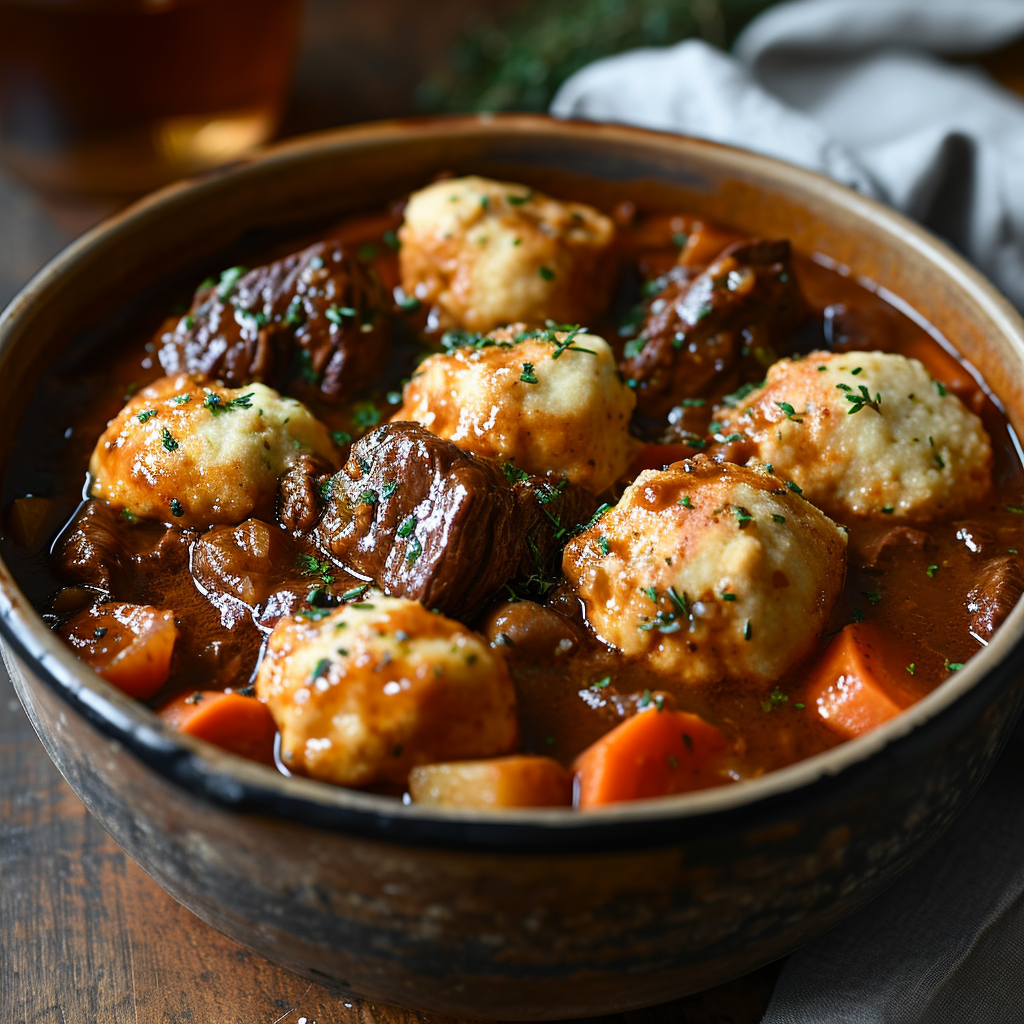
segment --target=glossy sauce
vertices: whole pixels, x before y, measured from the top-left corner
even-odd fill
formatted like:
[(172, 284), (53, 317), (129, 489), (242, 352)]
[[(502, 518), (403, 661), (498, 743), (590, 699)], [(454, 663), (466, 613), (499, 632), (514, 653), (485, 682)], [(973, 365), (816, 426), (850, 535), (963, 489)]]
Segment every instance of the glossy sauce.
[[(1000, 408), (973, 372), (928, 330), (888, 302), (868, 283), (859, 283), (824, 259), (797, 258), (796, 274), (813, 316), (773, 358), (820, 348), (843, 350), (877, 349), (915, 357), (982, 419), (994, 445), (993, 489), (965, 514), (919, 527), (924, 540), (890, 542), (879, 557), (875, 549), (888, 524), (851, 523), (846, 586), (815, 656), (786, 674), (770, 692), (752, 692), (740, 682), (705, 688), (683, 687), (603, 646), (586, 629), (579, 603), (566, 586), (552, 585), (540, 596), (548, 610), (496, 603), (471, 623), (504, 648), (518, 693), (523, 750), (550, 755), (566, 764), (627, 715), (653, 700), (700, 714), (734, 741), (733, 777), (749, 777), (800, 760), (841, 742), (804, 698), (808, 670), (829, 638), (853, 620), (878, 624), (887, 659), (905, 668), (898, 682), (907, 704), (927, 694), (983, 645), (972, 632), (965, 600), (983, 563), (1024, 552), (1024, 479), (1016, 441)], [(50, 554), (57, 536), (79, 507), (88, 459), (96, 440), (130, 393), (161, 375), (149, 338), (174, 300), (162, 296), (132, 318), (76, 345), (42, 380), (14, 447), (4, 486), (4, 508), (27, 493), (52, 499), (43, 524), (27, 549), (6, 532), (2, 552), (34, 605), (56, 624), (89, 599), (56, 574)], [(253, 678), (270, 624), (316, 591), (337, 597), (364, 581), (335, 567), (329, 581), (296, 567), (320, 556), (309, 543), (281, 532), (269, 591), (279, 595), (258, 626), (243, 601), (204, 589), (191, 572), (200, 531), (182, 531), (155, 524), (135, 524), (130, 531), (135, 570), (132, 593), (117, 598), (176, 610), (181, 637), (173, 674), (153, 704), (195, 687), (245, 687)], [(607, 323), (587, 325), (622, 350), (627, 340), (619, 328), (639, 299), (639, 287), (676, 263), (681, 235), (687, 236), (687, 256), (702, 264), (738, 234), (702, 228), (694, 216), (641, 215), (618, 210), (625, 261), (622, 289)], [(400, 388), (423, 353), (416, 331), (429, 327), (427, 310), (403, 315), (391, 365), (378, 385), (339, 411), (310, 402), (314, 412), (342, 439), (359, 436), (387, 418), (400, 401)], [(353, 218), (324, 235), (357, 248), (390, 289), (399, 284), (393, 232), (401, 220), (400, 206), (385, 213)], [(685, 412), (687, 431), (706, 434), (715, 401), (738, 384), (759, 379), (765, 369), (747, 362), (740, 380), (734, 378)], [(676, 443), (646, 450), (649, 466), (672, 462), (695, 449)], [(293, 243), (246, 254), (251, 266), (299, 248)], [(743, 453), (721, 445), (721, 455), (743, 462)], [(186, 301), (195, 280), (177, 298)]]

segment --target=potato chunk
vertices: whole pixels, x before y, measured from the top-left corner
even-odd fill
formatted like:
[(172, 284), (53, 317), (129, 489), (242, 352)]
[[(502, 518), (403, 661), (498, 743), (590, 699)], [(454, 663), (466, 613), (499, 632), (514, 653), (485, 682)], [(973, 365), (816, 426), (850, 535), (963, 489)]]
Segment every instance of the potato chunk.
[(290, 770), (340, 785), (362, 786), (377, 782), (404, 784), (411, 768), (426, 763), (501, 755), (515, 748), (518, 736), (514, 690), (503, 660), (469, 629), (410, 600), (376, 596), (362, 603), (282, 619), (272, 633), (255, 684), (257, 696), (267, 704), (281, 732), (282, 758)]
[(550, 472), (566, 475), (570, 481), (597, 495), (623, 474), (635, 449), (627, 427), (637, 399), (617, 374), (614, 356), (608, 343), (595, 335), (548, 330), (528, 331), (517, 325), (485, 337), (470, 337), (449, 352), (435, 354), (423, 362), (403, 393), (404, 403), (392, 420), (417, 422), (433, 433), (474, 454), (499, 461), (508, 461), (526, 473), (540, 475)]
[(567, 806), (572, 803), (573, 776), (552, 758), (529, 755), (513, 755), (508, 757), (421, 766), (413, 769), (409, 779), (410, 794), (414, 802), (442, 806), (485, 808)]
[(841, 591), (845, 574), (845, 533), (828, 518), (769, 473), (700, 457), (657, 471), (644, 471), (603, 518), (568, 543), (563, 556), (563, 570), (585, 603), (588, 622), (603, 640), (630, 656), (646, 656), (654, 668), (693, 686), (728, 679), (762, 684), (772, 682), (810, 651)]
[(337, 453), (325, 427), (301, 404), (257, 382), (236, 390), (181, 375), (161, 378), (135, 395), (109, 424), (92, 453), (93, 495), (140, 518), (158, 519), (178, 526), (199, 526), (214, 523), (239, 523), (251, 516), (272, 520), (279, 476), (300, 456), (313, 452), (337, 467)]
[(736, 408), (716, 410), (724, 434), (740, 433), (759, 461), (772, 464), (778, 476), (796, 481), (806, 498), (839, 520), (856, 518), (925, 520), (954, 512), (989, 489), (992, 458), (991, 444), (980, 420), (940, 383), (933, 380), (920, 362), (900, 355), (877, 352), (813, 352), (801, 360), (782, 359), (769, 369), (765, 385), (747, 396)]
[(585, 204), (558, 201), (521, 185), (475, 177), (439, 181), (411, 195), (399, 235), (402, 284), (406, 293), (435, 308), (439, 326), (484, 331), (519, 320), (538, 325), (550, 319), (560, 323), (586, 323), (608, 306), (615, 267), (612, 251), (615, 224), (608, 218)]

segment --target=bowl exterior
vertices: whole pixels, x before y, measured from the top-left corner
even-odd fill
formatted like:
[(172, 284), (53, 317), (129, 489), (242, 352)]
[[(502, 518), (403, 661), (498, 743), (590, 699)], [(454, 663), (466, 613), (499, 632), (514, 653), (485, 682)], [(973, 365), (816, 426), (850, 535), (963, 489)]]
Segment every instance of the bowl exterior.
[[(982, 782), (1019, 714), (1024, 685), (1021, 615), (1013, 614), (976, 683), (860, 760), (828, 761), (798, 785), (703, 812), (662, 812), (595, 815), (582, 829), (540, 814), (529, 828), (481, 817), (417, 824), (397, 812), (345, 813), (307, 782), (300, 798), (287, 797), (280, 781), (252, 786), (262, 770), (171, 737), (143, 708), (121, 701), (57, 646), (0, 564), (0, 621), (6, 663), (35, 730), (63, 776), (120, 845), (168, 892), (217, 929), (276, 963), (364, 998), (461, 1016), (524, 1020), (601, 1014), (650, 1005), (715, 985), (777, 958), (835, 923), (882, 889), (941, 833)], [(505, 121), (384, 126), (289, 146), (228, 176), (168, 192), (113, 222), (24, 292), (0, 322), (0, 396), (15, 413), (46, 355), (72, 340), (68, 325), (105, 315), (123, 298), (262, 227), (345, 211), (340, 192), (355, 206), (381, 201), (441, 170), (480, 170), (559, 190), (576, 175), (603, 180), (612, 199), (630, 191), (793, 237), (799, 251), (823, 252), (884, 284), (946, 330), (993, 384), (1016, 418), (1024, 419), (1022, 325), (956, 259), (893, 216), (844, 203), (838, 186), (735, 151), (647, 133), (513, 117)]]
[(882, 889), (940, 834), (984, 779), (1016, 718), (1022, 679), (993, 679), (948, 713), (931, 734), (889, 748), (853, 777), (831, 777), (813, 793), (799, 792), (749, 822), (711, 819), (693, 823), (674, 841), (648, 849), (544, 855), (389, 842), (259, 813), (230, 812), (174, 783), (72, 709), (52, 686), (8, 648), (4, 657), (32, 723), (62, 775), (122, 848), (168, 892), (209, 924), (257, 953), (314, 980), (360, 997), (463, 1017), (539, 1020), (608, 1013), (657, 1004), (731, 979), (785, 954), (838, 921)]

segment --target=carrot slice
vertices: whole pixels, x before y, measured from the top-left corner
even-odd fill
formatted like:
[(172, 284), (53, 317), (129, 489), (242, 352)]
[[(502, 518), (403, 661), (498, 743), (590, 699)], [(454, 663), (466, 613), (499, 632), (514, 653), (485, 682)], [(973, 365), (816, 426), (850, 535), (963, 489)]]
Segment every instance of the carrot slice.
[(818, 714), (827, 727), (845, 738), (850, 738), (870, 731), (901, 712), (910, 702), (896, 685), (886, 664), (874, 629), (865, 623), (847, 625), (828, 647), (812, 671), (812, 679), (806, 693), (806, 702), (816, 708)]
[(632, 716), (594, 743), (577, 758), (574, 764), (578, 789), (578, 804), (581, 809), (622, 801), (674, 794), (718, 785), (729, 780), (717, 771), (727, 741), (720, 731), (696, 715), (681, 711), (657, 710), (652, 708)]
[(505, 757), (428, 765), (412, 768), (409, 779), (410, 796), (415, 802), (443, 806), (475, 807), (480, 808), (566, 806), (572, 803), (572, 775), (558, 763), (549, 757), (526, 755), (513, 755)]
[(177, 635), (173, 611), (142, 605), (105, 603), (76, 615), (60, 630), (60, 634), (83, 660), (87, 661), (98, 674), (129, 695), (144, 700), (153, 697), (168, 678), (173, 650)]
[(235, 692), (209, 691), (196, 691), (192, 694), (180, 695), (158, 709), (157, 714), (180, 731), (204, 740), (246, 758), (272, 765), (275, 738), (277, 730), (275, 722), (266, 706), (255, 697), (247, 697)]

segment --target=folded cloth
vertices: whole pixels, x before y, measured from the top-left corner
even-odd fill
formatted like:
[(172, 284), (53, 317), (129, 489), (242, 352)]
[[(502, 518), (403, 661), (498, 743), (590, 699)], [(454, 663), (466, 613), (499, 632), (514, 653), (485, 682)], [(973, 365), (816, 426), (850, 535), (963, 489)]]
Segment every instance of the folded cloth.
[(801, 0), (769, 9), (744, 31), (731, 57), (697, 40), (670, 48), (637, 50), (590, 64), (564, 83), (550, 107), (555, 116), (619, 122), (695, 135), (763, 152), (818, 171), (898, 208), (948, 240), (989, 276), (1018, 307), (1024, 309), (1024, 102), (973, 67), (949, 65), (936, 55), (975, 55), (1024, 36), (1024, 3), (1018, 0)]
[[(754, 21), (736, 43), (735, 58), (695, 40), (671, 48), (635, 51), (594, 63), (567, 80), (551, 106), (554, 115), (626, 123), (699, 136), (755, 150), (816, 170), (893, 205), (943, 236), (988, 274), (1017, 305), (1024, 310), (1024, 102), (970, 66), (944, 64), (938, 56), (982, 53), (1024, 36), (1024, 2), (1017, 0), (803, 0), (774, 7)], [(1024, 1015), (1024, 728), (962, 817), (907, 875), (857, 914), (788, 958), (762, 1024), (1023, 1024)]]

